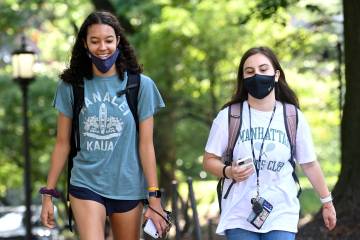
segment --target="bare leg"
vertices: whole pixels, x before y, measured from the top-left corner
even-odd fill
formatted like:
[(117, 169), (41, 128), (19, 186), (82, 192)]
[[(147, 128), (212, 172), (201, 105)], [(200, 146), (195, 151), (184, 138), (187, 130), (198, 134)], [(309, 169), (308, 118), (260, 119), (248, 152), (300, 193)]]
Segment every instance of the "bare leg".
[(143, 206), (140, 202), (135, 208), (127, 212), (121, 213), (114, 213), (110, 215), (110, 218), (113, 235), (113, 239), (116, 240), (139, 240), (140, 238), (140, 232), (141, 218)]
[(84, 200), (76, 198), (70, 195), (70, 201), (75, 220), (77, 228), (79, 232), (81, 240), (99, 240), (104, 239), (106, 212), (105, 207), (101, 204), (95, 201), (89, 200)]

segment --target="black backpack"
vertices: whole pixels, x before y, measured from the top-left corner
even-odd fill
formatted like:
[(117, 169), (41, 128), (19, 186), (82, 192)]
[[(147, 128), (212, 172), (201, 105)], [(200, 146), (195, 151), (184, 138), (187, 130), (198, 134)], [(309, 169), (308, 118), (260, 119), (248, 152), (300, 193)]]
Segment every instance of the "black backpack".
[[(73, 166), (73, 159), (77, 154), (78, 151), (80, 151), (80, 138), (79, 119), (79, 115), (82, 108), (84, 104), (84, 84), (83, 82), (80, 84), (72, 84), (73, 95), (74, 101), (73, 110), (72, 127), (70, 143), (70, 152), (68, 157), (67, 180), (67, 191), (68, 213), (68, 218), (69, 228), (72, 232), (72, 217), (73, 217), (69, 199), (69, 190), (71, 174), (71, 170)], [(138, 98), (138, 94), (140, 85), (140, 74), (134, 74), (128, 72), (128, 78), (127, 83), (125, 89), (117, 92), (118, 98), (124, 94), (126, 95), (126, 99), (136, 124), (137, 135), (139, 131), (139, 121), (137, 113)]]
[[(226, 149), (222, 157), (222, 161), (223, 161), (225, 165), (231, 165), (233, 160), (233, 152), (235, 145), (240, 133), (242, 122), (242, 114), (243, 102), (233, 104), (228, 107), (228, 144)], [(296, 137), (298, 122), (298, 115), (296, 106), (288, 103), (283, 103), (283, 113), (287, 137), (289, 141), (290, 145), (291, 155), (289, 161), (293, 169), (292, 175), (294, 180), (298, 186), (298, 190), (297, 197), (299, 197), (302, 191), (298, 178), (296, 174), (296, 164), (294, 160), (294, 157), (296, 149)], [(221, 202), (222, 198), (226, 199), (232, 187), (236, 182), (232, 181), (225, 193), (224, 197), (222, 195), (225, 178), (223, 177), (218, 181), (217, 188), (217, 193), (219, 208), (221, 213)]]

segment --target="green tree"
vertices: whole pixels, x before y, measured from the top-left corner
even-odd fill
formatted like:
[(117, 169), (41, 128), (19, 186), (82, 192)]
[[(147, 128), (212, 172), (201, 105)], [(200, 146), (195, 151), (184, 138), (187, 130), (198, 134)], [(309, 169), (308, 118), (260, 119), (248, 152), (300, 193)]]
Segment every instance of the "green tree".
[(326, 231), (320, 231), (322, 224), (321, 214), (319, 213), (312, 222), (306, 225), (301, 235), (301, 239), (308, 239), (311, 237), (318, 239), (360, 239), (359, 224), (360, 219), (358, 206), (360, 202), (360, 184), (357, 173), (360, 167), (359, 161), (356, 160), (360, 154), (360, 150), (356, 145), (358, 137), (360, 133), (360, 126), (359, 122), (360, 116), (359, 96), (360, 86), (360, 76), (357, 65), (360, 60), (360, 28), (359, 24), (360, 20), (358, 13), (360, 9), (359, 1), (343, 0), (344, 22), (345, 58), (345, 68), (346, 88), (345, 101), (341, 126), (341, 169), (338, 182), (337, 182), (333, 192), (334, 202), (337, 212), (337, 216), (338, 220), (336, 229), (330, 233)]
[[(0, 195), (4, 196), (5, 192), (10, 188), (20, 188), (23, 184), (23, 171), (24, 161), (22, 153), (22, 133), (23, 135), (22, 122), (21, 93), (20, 89), (9, 77), (1, 76), (0, 81), (0, 100), (1, 104), (0, 111), (0, 132), (1, 136), (0, 141), (1, 150), (0, 155), (0, 163), (1, 167), (0, 174)], [(56, 126), (56, 122), (55, 110), (50, 109), (53, 93), (47, 90), (56, 88), (55, 78), (40, 77), (29, 87), (29, 116), (30, 140), (31, 144), (30, 149), (31, 153), (32, 169), (33, 188), (38, 189), (39, 185), (39, 180), (44, 180), (44, 173), (47, 172), (51, 149), (54, 142), (54, 138)], [(12, 202), (6, 202), (8, 205)]]
[[(222, 105), (227, 101), (232, 93), (235, 82), (237, 66), (242, 52), (253, 45), (267, 45), (275, 49), (286, 66), (286, 70), (291, 73), (289, 80), (290, 84), (294, 86), (304, 100), (302, 105), (305, 111), (317, 112), (329, 106), (333, 112), (337, 105), (331, 102), (330, 92), (325, 92), (317, 102), (325, 102), (317, 107), (310, 106), (315, 96), (320, 98), (315, 89), (312, 93), (309, 88), (314, 82), (326, 84), (334, 80), (331, 75), (320, 75), (321, 71), (333, 68), (327, 63), (333, 59), (322, 59), (323, 52), (333, 44), (333, 35), (329, 33), (315, 34), (313, 29), (295, 26), (291, 23), (290, 14), (300, 13), (301, 8), (294, 6), (290, 7), (286, 5), (291, 12), (287, 13), (283, 6), (274, 7), (274, 14), (267, 18), (257, 14), (256, 9), (261, 7), (256, 4), (236, 1), (205, 1), (195, 4), (190, 3), (176, 4), (167, 3), (161, 6), (160, 17), (153, 20), (151, 24), (144, 26), (134, 39), (147, 73), (157, 81), (164, 96), (168, 107), (160, 117), (165, 119), (160, 125), (167, 137), (175, 138), (173, 148), (168, 147), (158, 151), (176, 152), (175, 158), (159, 158), (162, 170), (181, 169), (186, 175), (199, 176), (201, 165), (197, 158), (202, 154), (209, 127), (213, 118)], [(318, 13), (307, 13), (313, 18), (308, 19), (309, 23)], [(171, 138), (166, 141), (159, 140), (160, 144), (169, 144)], [(306, 68), (303, 63), (305, 58), (307, 62)], [(331, 124), (336, 125), (336, 121), (331, 120)], [(334, 138), (330, 134), (326, 140)], [(309, 10), (302, 9), (303, 14)], [(303, 77), (307, 79), (305, 86)], [(175, 160), (179, 165), (174, 166)], [(258, 19), (262, 19), (261, 25)], [(172, 127), (175, 121), (176, 127)]]
[[(74, 34), (87, 14), (94, 9), (105, 9), (115, 12), (127, 31), (147, 74), (155, 80), (166, 102), (167, 108), (156, 117), (155, 139), (161, 184), (168, 189), (172, 179), (176, 178), (180, 180), (189, 175), (198, 178), (202, 170), (201, 158), (211, 122), (219, 109), (231, 96), (235, 83), (237, 66), (242, 53), (248, 48), (257, 45), (266, 45), (272, 47), (277, 53), (285, 69), (289, 84), (294, 87), (300, 98), (302, 109), (307, 115), (313, 130), (320, 161), (327, 160), (326, 166), (335, 166), (339, 155), (337, 133), (334, 129), (339, 126), (337, 103), (337, 96), (333, 94), (337, 89), (337, 83), (333, 72), (336, 66), (335, 46), (338, 39), (330, 19), (338, 13), (336, 3), (311, 5), (297, 0), (269, 1), (258, 0), (250, 1), (240, 0), (164, 1), (155, 0), (127, 1), (114, 0), (102, 1), (75, 0), (71, 1), (25, 1), (8, 0), (0, 2), (0, 9), (6, 8), (4, 18), (0, 22), (0, 29), (10, 34), (5, 42), (0, 39), (0, 45), (9, 44), (8, 49), (15, 49), (11, 46), (16, 35), (26, 28), (26, 35), (38, 46), (40, 54), (39, 61), (53, 67), (44, 71), (36, 82), (29, 88), (34, 97), (30, 102), (38, 104), (37, 97), (46, 105), (40, 111), (31, 104), (31, 135), (35, 141), (31, 151), (34, 162), (33, 166), (39, 166), (33, 176), (35, 184), (39, 185), (44, 183), (55, 133), (54, 124), (56, 113), (50, 107), (56, 85), (56, 75), (68, 62)], [(8, 180), (7, 176), (11, 170), (16, 180), (9, 181), (0, 188), (2, 195), (9, 187), (20, 186), (22, 177), (21, 161), (21, 122), (13, 120), (20, 117), (20, 112), (11, 109), (20, 109), (20, 92), (10, 81), (10, 71), (8, 67), (1, 71), (4, 81), (0, 87), (4, 95), (0, 100), (7, 109), (0, 107), (0, 131), (2, 135), (0, 161), (7, 164), (20, 163), (0, 170), (0, 179)], [(13, 23), (9, 19), (18, 13), (27, 13), (28, 17)], [(47, 131), (51, 132), (42, 140), (36, 141)], [(9, 101), (13, 96), (10, 91), (16, 94), (18, 100)], [(9, 156), (14, 156), (15, 161), (9, 160)], [(214, 179), (209, 176), (204, 179)]]

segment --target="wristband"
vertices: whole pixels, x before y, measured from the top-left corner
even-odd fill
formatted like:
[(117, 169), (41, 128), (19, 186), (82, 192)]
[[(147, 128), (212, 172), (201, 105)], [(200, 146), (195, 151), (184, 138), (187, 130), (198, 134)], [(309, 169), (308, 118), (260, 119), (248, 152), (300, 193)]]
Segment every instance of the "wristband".
[(39, 191), (40, 194), (44, 195), (48, 195), (55, 198), (59, 198), (60, 197), (60, 193), (55, 189), (47, 189), (46, 187), (42, 187)]
[(161, 191), (160, 190), (156, 190), (154, 191), (149, 191), (148, 194), (149, 197), (161, 198)]
[(157, 187), (148, 187), (147, 191), (148, 189), (149, 193), (150, 191), (154, 191), (161, 190)]
[(320, 198), (321, 203), (324, 204), (332, 201), (333, 200), (332, 195), (330, 192), (329, 196), (328, 196), (324, 198)]
[(223, 177), (227, 179), (229, 179), (229, 177), (227, 177), (225, 171), (228, 166), (229, 168), (229, 165), (225, 165), (223, 168), (222, 173), (223, 173)]

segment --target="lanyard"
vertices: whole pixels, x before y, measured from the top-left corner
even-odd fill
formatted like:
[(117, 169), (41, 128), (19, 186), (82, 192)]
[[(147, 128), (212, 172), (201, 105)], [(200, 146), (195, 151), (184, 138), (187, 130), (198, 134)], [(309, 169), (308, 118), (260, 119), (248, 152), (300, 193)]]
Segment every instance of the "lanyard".
[[(258, 161), (255, 165), (256, 172), (257, 178), (257, 195), (256, 197), (258, 200), (259, 196), (260, 187), (259, 180), (259, 165), (261, 164), (261, 160), (265, 139), (268, 133), (270, 125), (274, 116), (276, 108), (276, 103), (275, 103), (270, 120), (269, 121), (265, 134), (263, 137), (262, 142), (259, 153), (259, 157)], [(255, 156), (253, 144), (253, 139), (254, 135), (252, 133), (251, 137), (251, 141), (252, 155), (254, 160), (255, 160)], [(250, 132), (252, 131), (251, 120), (251, 109), (249, 104), (248, 102), (249, 118)]]

